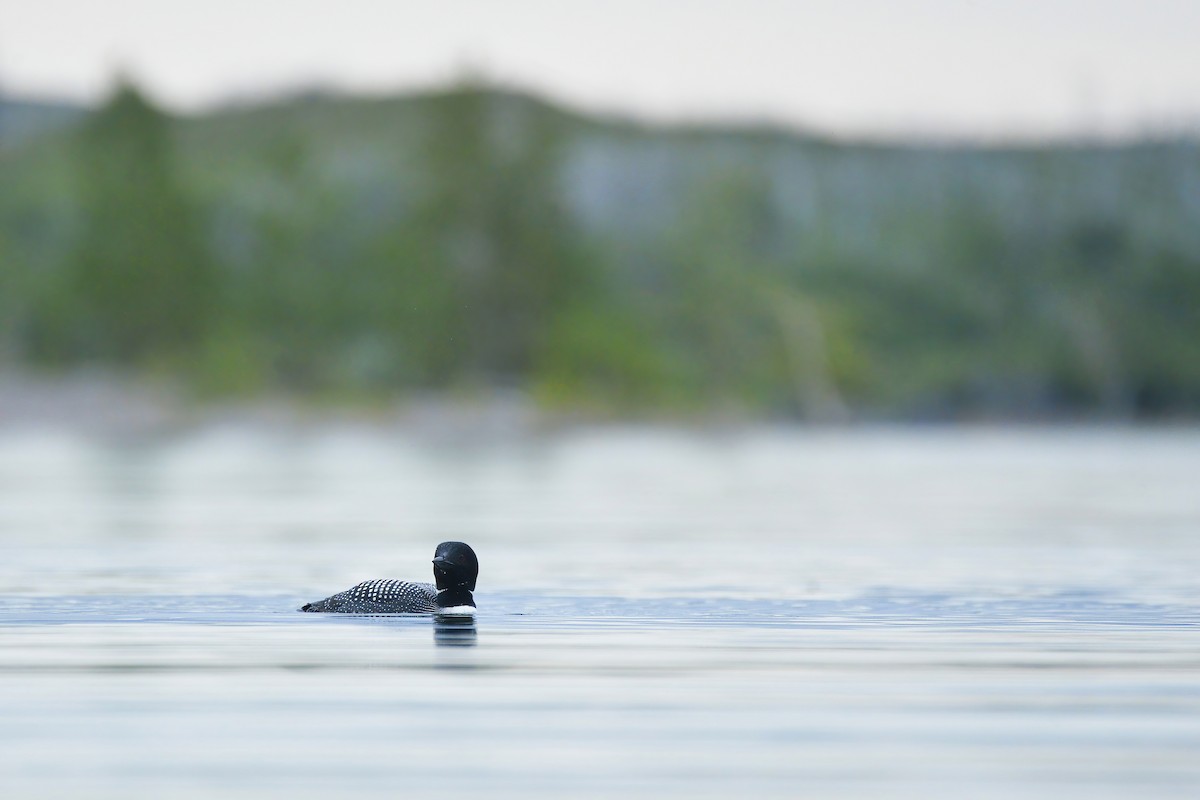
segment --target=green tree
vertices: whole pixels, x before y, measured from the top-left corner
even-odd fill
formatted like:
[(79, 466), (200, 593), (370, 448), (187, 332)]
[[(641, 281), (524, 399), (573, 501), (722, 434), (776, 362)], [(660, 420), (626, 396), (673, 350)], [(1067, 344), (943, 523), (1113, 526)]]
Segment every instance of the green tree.
[(442, 324), (421, 334), (431, 340), (426, 350), (444, 369), (440, 379), (511, 382), (527, 378), (545, 347), (555, 320), (593, 289), (593, 273), (588, 254), (563, 205), (558, 186), (559, 130), (550, 110), (468, 86), (433, 100), (421, 156), (428, 182), (423, 201), (409, 222), (425, 242), (419, 275), (404, 276), (415, 302), (438, 304), (437, 314), (421, 309), (415, 317), (440, 319)]
[(17, 329), (21, 321), (23, 308), (28, 292), (24, 284), (25, 273), (10, 256), (7, 243), (2, 231), (0, 231), (0, 366), (16, 358), (19, 339)]
[(88, 121), (78, 135), (77, 173), (82, 215), (82, 234), (66, 271), (69, 313), (59, 317), (52, 346), (64, 360), (98, 359), (130, 364), (177, 352), (199, 343), (211, 315), (217, 282), (195, 211), (175, 176), (170, 122), (132, 86), (125, 83)]

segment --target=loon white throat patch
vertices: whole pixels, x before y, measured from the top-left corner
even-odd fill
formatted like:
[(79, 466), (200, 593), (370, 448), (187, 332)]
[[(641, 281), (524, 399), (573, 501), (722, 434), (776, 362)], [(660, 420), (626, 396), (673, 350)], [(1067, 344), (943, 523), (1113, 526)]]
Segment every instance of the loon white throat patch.
[(434, 613), (438, 616), (472, 616), (476, 614), (476, 607), (467, 605), (446, 607), (437, 609)]

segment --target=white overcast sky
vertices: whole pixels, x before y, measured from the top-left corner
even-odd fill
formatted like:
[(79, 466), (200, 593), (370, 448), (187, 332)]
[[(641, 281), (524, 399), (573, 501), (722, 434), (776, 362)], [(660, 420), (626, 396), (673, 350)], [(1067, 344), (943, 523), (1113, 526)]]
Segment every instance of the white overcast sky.
[(844, 134), (916, 133), (991, 137), (1092, 133), (1129, 134), (1149, 128), (1200, 128), (1200, 0), (621, 0), (575, 2), (565, 0), (197, 0), (0, 0), (0, 92), (94, 100), (106, 93), (118, 71), (130, 75), (160, 102), (177, 111), (196, 111), (231, 100), (317, 86), (378, 94), (432, 85), (472, 71), (499, 83), (524, 87), (580, 108), (620, 112), (657, 120), (699, 119), (768, 120)]

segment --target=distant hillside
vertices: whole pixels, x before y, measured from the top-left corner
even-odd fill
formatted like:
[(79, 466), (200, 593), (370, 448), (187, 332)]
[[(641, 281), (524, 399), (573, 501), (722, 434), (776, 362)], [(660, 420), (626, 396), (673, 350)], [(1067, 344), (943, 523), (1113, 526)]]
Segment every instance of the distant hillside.
[[(601, 231), (653, 231), (673, 223), (699, 191), (736, 173), (761, 181), (784, 238), (808, 238), (817, 228), (839, 248), (874, 250), (876, 238), (887, 237), (894, 258), (894, 229), (915, 215), (946, 216), (962, 211), (965, 202), (1017, 229), (1028, 223), (1032, 210), (1051, 216), (1037, 224), (1051, 227), (1104, 220), (1134, 223), (1142, 237), (1190, 248), (1200, 247), (1200, 231), (1191, 224), (1200, 208), (1200, 143), (1192, 140), (1151, 141), (1111, 145), (1089, 143), (1007, 147), (908, 143), (849, 143), (777, 129), (647, 126), (625, 119), (584, 117), (522, 95), (494, 92), (487, 95), (491, 124), (519, 130), (531, 117), (546, 117), (560, 136), (562, 183), (575, 214)], [(376, 100), (315, 96), (302, 101), (224, 112), (188, 121), (182, 129), (184, 153), (205, 174), (219, 162), (231, 169), (253, 162), (262, 166), (262, 150), (279, 143), (302, 149), (322, 180), (358, 183), (365, 190), (386, 191), (413, 166), (425, 122), (449, 96), (432, 95)]]
[(61, 102), (13, 98), (0, 95), (0, 147), (15, 146), (26, 140), (48, 132), (63, 128), (81, 119), (86, 112), (84, 108), (77, 105)]
[[(270, 389), (345, 395), (517, 385), (548, 403), (618, 412), (728, 408), (813, 418), (852, 416), (1015, 416), (1196, 414), (1200, 400), (1200, 143), (1188, 140), (1008, 147), (922, 144), (855, 144), (780, 129), (660, 127), (577, 114), (520, 94), (469, 87), (416, 96), (375, 99), (311, 96), (182, 119), (166, 119), (131, 91), (80, 127), (28, 140), (0, 155), (0, 258), (7, 258), (9, 319), (0, 337), (10, 361), (67, 365), (95, 359), (179, 369), (206, 392)], [(96, 299), (123, 281), (111, 300)]]

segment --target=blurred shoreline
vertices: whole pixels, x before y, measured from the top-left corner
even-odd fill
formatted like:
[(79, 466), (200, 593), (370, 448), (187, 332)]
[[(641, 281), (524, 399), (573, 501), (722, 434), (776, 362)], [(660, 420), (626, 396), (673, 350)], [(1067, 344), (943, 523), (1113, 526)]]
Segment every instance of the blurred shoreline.
[(1113, 428), (1146, 429), (1194, 428), (1198, 421), (1185, 417), (1151, 419), (1093, 416), (1031, 416), (855, 417), (824, 421), (781, 417), (731, 409), (690, 414), (620, 414), (544, 408), (524, 392), (489, 390), (472, 394), (418, 393), (393, 398), (339, 402), (283, 393), (238, 399), (201, 399), (172, 384), (97, 370), (50, 375), (0, 369), (0, 435), (21, 431), (63, 431), (104, 438), (144, 438), (184, 431), (220, 427), (282, 431), (351, 427), (439, 441), (482, 442), (523, 438), (576, 429), (639, 428), (721, 433), (779, 428), (818, 430), (849, 430), (875, 428)]
[(567, 424), (567, 416), (539, 411), (530, 400), (517, 393), (492, 392), (485, 397), (470, 398), (423, 395), (390, 401), (336, 403), (280, 394), (235, 400), (198, 398), (167, 382), (125, 377), (99, 370), (50, 375), (0, 370), (0, 434), (20, 430), (69, 430), (83, 435), (123, 438), (150, 437), (171, 432), (229, 425), (280, 430), (348, 425), (426, 434), (436, 438), (492, 438), (524, 435)]
[(450, 418), (449, 429), (514, 415), (532, 426), (600, 420), (735, 426), (763, 420), (829, 425), (857, 422), (1157, 422), (1200, 417), (1199, 241), (1194, 222), (1200, 198), (1200, 147), (1192, 139), (1111, 145), (1097, 142), (1011, 149), (854, 144), (799, 132), (694, 127), (661, 129), (573, 112), (527, 94), (465, 84), (422, 95), (364, 99), (312, 96), (182, 119), (165, 114), (132, 85), (123, 85), (105, 105), (65, 127), (29, 138), (0, 157), (0, 365), (41, 375), (105, 369), (134, 382), (118, 388), (91, 378), (13, 389), (12, 414), (102, 427), (148, 428), (234, 406), (238, 416)]

